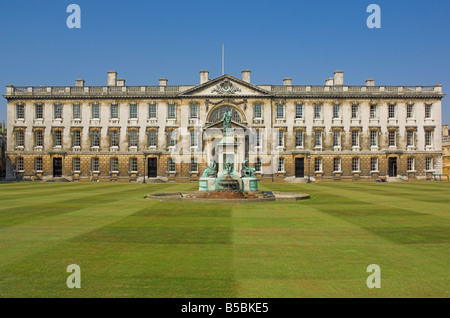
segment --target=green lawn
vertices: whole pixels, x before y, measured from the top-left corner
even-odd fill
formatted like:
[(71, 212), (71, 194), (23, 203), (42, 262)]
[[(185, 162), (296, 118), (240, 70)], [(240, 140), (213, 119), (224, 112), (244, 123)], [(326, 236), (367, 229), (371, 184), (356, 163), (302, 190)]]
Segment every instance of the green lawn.
[[(197, 184), (172, 184), (28, 183), (0, 184), (0, 297), (450, 297), (450, 183), (417, 182), (392, 184), (380, 183), (281, 184), (264, 183), (259, 186), (264, 190), (295, 191), (311, 194), (311, 200), (295, 202), (242, 203), (230, 204), (150, 201), (143, 198), (146, 193), (194, 190)], [(81, 289), (69, 289), (66, 285), (68, 264), (78, 264), (81, 268)], [(369, 289), (366, 285), (368, 264), (378, 264), (381, 268), (381, 289)]]

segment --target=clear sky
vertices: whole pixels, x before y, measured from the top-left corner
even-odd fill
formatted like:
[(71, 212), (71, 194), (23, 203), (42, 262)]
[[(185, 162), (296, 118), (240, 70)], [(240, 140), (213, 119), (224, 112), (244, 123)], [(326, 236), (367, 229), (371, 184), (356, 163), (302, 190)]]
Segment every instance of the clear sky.
[[(0, 84), (3, 95), (7, 84), (22, 86), (57, 86), (74, 85), (76, 78), (84, 78), (87, 85), (106, 85), (107, 70), (117, 70), (119, 78), (126, 78), (126, 85), (156, 85), (161, 77), (169, 78), (169, 85), (199, 84), (199, 70), (210, 70), (210, 78), (221, 76), (221, 43), (225, 43), (225, 72), (240, 79), (242, 69), (252, 69), (251, 82), (257, 84), (282, 84), (283, 77), (292, 77), (294, 85), (323, 85), (335, 70), (344, 70), (344, 82), (349, 85), (363, 85), (366, 78), (374, 78), (376, 85), (434, 85), (442, 82), (444, 93), (450, 92), (450, 1), (446, 0), (316, 0), (267, 1), (263, 0), (192, 1), (56, 0), (0, 0)], [(67, 6), (72, 3), (81, 6), (81, 29), (70, 29), (66, 26)], [(373, 2), (381, 7), (381, 29), (368, 29), (366, 7)], [(443, 123), (450, 123), (450, 96), (443, 99)], [(0, 98), (0, 120), (6, 120), (6, 99)]]

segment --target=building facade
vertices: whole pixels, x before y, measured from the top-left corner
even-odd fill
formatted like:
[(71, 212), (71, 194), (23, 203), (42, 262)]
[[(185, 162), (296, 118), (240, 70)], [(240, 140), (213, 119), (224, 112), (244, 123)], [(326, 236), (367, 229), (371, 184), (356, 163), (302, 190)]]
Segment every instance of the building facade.
[(367, 80), (364, 86), (345, 86), (343, 71), (338, 71), (321, 86), (305, 85), (292, 85), (291, 78), (285, 78), (282, 85), (256, 85), (251, 83), (249, 70), (243, 70), (241, 80), (228, 74), (210, 80), (208, 71), (200, 71), (200, 83), (196, 85), (169, 86), (167, 79), (159, 79), (159, 86), (125, 86), (125, 79), (118, 79), (115, 71), (108, 72), (107, 86), (85, 86), (84, 80), (76, 80), (76, 85), (71, 87), (19, 87), (10, 85), (6, 87), (8, 140), (7, 149), (7, 175), (26, 175), (39, 179), (62, 177), (76, 181), (141, 181), (145, 178), (157, 178), (166, 181), (197, 181), (205, 168), (213, 160), (220, 163), (215, 148), (221, 137), (222, 117), (226, 110), (232, 110), (232, 126), (235, 132), (236, 144), (235, 170), (240, 170), (241, 163), (247, 158), (261, 180), (302, 182), (308, 180), (323, 181), (370, 180), (381, 177), (416, 179), (429, 177), (434, 173), (442, 173), (441, 100), (444, 96), (441, 85), (431, 86), (375, 86), (374, 80)]
[(4, 179), (6, 175), (6, 155), (7, 139), (7, 135), (4, 122), (3, 121), (0, 130), (0, 180)]
[(450, 132), (449, 128), (447, 123), (447, 125), (443, 125), (442, 132), (442, 142), (443, 158), (442, 160), (443, 164), (442, 173), (450, 176)]

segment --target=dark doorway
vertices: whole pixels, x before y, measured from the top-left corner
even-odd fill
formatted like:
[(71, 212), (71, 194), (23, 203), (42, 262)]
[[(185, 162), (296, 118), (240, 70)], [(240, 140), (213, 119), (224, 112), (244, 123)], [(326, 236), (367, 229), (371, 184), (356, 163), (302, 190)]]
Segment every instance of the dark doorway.
[(397, 177), (397, 158), (389, 158), (388, 165), (388, 170), (389, 177)]
[(62, 158), (53, 158), (53, 177), (61, 177), (62, 175)]
[(148, 177), (151, 178), (156, 178), (157, 176), (157, 158), (148, 158)]
[(295, 177), (299, 178), (303, 178), (305, 176), (304, 171), (304, 158), (296, 158), (295, 161)]

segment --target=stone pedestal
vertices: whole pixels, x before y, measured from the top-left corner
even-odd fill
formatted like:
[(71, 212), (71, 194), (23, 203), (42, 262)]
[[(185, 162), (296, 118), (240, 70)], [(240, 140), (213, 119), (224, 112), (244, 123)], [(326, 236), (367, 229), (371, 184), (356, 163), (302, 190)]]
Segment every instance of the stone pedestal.
[(216, 188), (215, 184), (216, 178), (203, 177), (199, 179), (199, 191), (214, 191)]
[(245, 178), (241, 178), (242, 182), (241, 189), (243, 191), (256, 191), (258, 190), (257, 179), (256, 177), (243, 177)]

